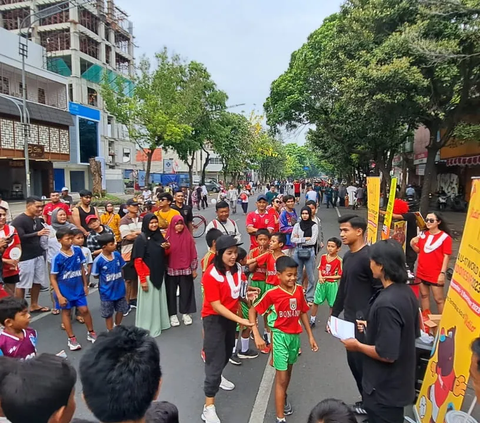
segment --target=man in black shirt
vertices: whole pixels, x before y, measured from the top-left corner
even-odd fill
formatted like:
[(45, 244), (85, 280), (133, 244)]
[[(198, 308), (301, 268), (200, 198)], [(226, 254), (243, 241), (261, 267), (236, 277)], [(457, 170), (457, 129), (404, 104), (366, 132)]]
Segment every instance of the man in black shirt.
[(42, 286), (49, 287), (49, 282), (46, 277), (46, 263), (44, 257), (44, 250), (40, 243), (41, 236), (48, 236), (49, 230), (45, 228), (39, 218), (43, 209), (43, 203), (39, 197), (32, 196), (27, 198), (26, 203), (26, 211), (15, 218), (12, 223), (16, 230), (21, 241), (22, 253), (19, 264), (19, 281), (16, 286), (16, 297), (21, 298), (25, 298), (25, 290), (30, 288), (31, 296), (31, 300), (30, 313), (41, 313), (50, 311), (49, 307), (43, 307), (38, 304), (39, 293)]
[(193, 235), (193, 214), (191, 206), (185, 204), (185, 193), (181, 190), (176, 190), (174, 197), (174, 202), (171, 206), (171, 208), (178, 211), (183, 218), (187, 226)]
[(366, 322), (356, 321), (360, 330), (365, 330), (365, 342), (354, 339), (348, 339), (343, 341), (348, 351), (363, 354), (363, 405), (367, 412), (369, 423), (402, 423), (404, 418), (404, 407), (413, 403), (415, 396), (415, 374), (416, 358), (415, 339), (420, 336), (418, 302), (411, 288), (406, 285), (407, 275), (403, 250), (399, 243), (392, 239), (375, 243), (370, 249), (373, 276), (380, 279), (384, 289), (379, 291), (372, 303)]
[[(346, 215), (339, 218), (340, 228), (340, 236), (344, 245), (350, 248), (343, 258), (343, 271), (336, 300), (333, 307), (332, 316), (338, 317), (343, 310), (345, 320), (354, 323), (360, 318), (364, 320), (369, 308), (369, 301), (381, 287), (381, 283), (373, 277), (370, 267), (370, 256), (369, 247), (365, 242), (365, 232), (368, 224), (365, 219), (356, 215)], [(353, 351), (347, 351), (347, 361), (360, 393), (362, 395), (363, 354)], [(361, 402), (357, 402), (353, 408), (359, 414), (366, 414)], [(364, 342), (364, 334), (357, 330), (355, 335), (360, 342)]]

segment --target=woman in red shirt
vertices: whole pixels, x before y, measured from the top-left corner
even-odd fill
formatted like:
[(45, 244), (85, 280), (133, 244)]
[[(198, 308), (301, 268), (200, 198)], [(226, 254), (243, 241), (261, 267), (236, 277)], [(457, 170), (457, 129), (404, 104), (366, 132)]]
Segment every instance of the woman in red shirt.
[(248, 320), (240, 317), (237, 313), (239, 305), (240, 293), (242, 286), (242, 270), (240, 265), (236, 262), (238, 245), (236, 240), (231, 236), (223, 235), (216, 240), (216, 253), (213, 263), (204, 274), (202, 280), (204, 291), (204, 301), (202, 311), (204, 333), (205, 375), (204, 390), (206, 399), (202, 415), (202, 419), (207, 422), (214, 421), (219, 421), (215, 407), (215, 396), (220, 388), (227, 390), (233, 390), (236, 386), (224, 378), (221, 373), (228, 362), (235, 344), (235, 333), (237, 323), (245, 327), (254, 326)]
[(428, 214), (425, 220), (427, 228), (427, 230), (411, 240), (411, 246), (414, 251), (418, 253), (418, 263), (416, 277), (421, 280), (420, 290), (422, 311), (425, 316), (430, 314), (430, 287), (439, 312), (443, 313), (444, 303), (444, 289), (447, 269), (450, 257), (452, 253), (452, 240), (448, 227), (443, 219), (441, 214), (437, 212), (433, 212)]

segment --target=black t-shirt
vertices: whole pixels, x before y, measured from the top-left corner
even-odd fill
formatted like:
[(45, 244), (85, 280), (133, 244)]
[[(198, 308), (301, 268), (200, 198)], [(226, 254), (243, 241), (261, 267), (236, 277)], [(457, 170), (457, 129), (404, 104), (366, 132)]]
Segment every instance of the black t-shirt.
[(413, 403), (415, 396), (415, 376), (416, 356), (415, 341), (419, 334), (419, 317), (418, 302), (411, 288), (407, 285), (394, 283), (380, 292), (374, 301), (369, 312), (366, 336), (366, 344), (375, 346), (377, 354), (384, 359), (393, 360), (393, 364), (377, 360), (364, 355), (363, 368), (363, 389), (366, 394), (370, 395), (375, 391), (376, 400), (381, 404), (394, 407), (402, 407)]
[(192, 207), (184, 204), (181, 208), (179, 207), (174, 203), (171, 206), (172, 209), (179, 211), (185, 222), (185, 223), (189, 223), (193, 221), (193, 216)]
[(369, 246), (366, 246), (354, 253), (347, 252), (343, 259), (343, 266), (342, 275), (336, 300), (333, 307), (332, 315), (336, 317), (344, 310), (344, 319), (353, 323), (357, 318), (357, 313), (361, 312), (363, 316), (367, 315), (370, 300), (377, 291), (382, 288), (381, 282), (373, 278), (372, 272), (370, 266), (370, 259)]
[(22, 253), (20, 261), (26, 261), (43, 255), (44, 251), (40, 243), (40, 238), (36, 233), (44, 228), (39, 218), (32, 218), (23, 213), (22, 213), (12, 221), (12, 225), (15, 227), (21, 241)]
[(416, 259), (417, 255), (410, 245), (410, 241), (417, 236), (417, 222), (415, 214), (410, 212), (408, 213), (402, 214), (403, 219), (407, 222), (406, 241), (406, 257), (414, 260)]

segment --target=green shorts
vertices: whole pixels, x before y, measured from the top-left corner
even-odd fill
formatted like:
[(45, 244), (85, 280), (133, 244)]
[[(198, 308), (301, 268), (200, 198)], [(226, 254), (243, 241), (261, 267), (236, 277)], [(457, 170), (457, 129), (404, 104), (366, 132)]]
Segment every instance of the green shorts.
[(260, 288), (260, 293), (258, 298), (262, 298), (266, 291), (266, 283), (265, 281), (257, 280), (251, 280), (250, 286), (257, 288)]
[(272, 285), (272, 284), (265, 283), (265, 292), (266, 292), (272, 289), (276, 288), (276, 285)]
[(328, 304), (331, 308), (334, 305), (338, 290), (338, 282), (326, 282), (324, 283), (317, 283), (314, 296), (314, 304), (318, 305), (323, 304), (326, 299)]
[(279, 371), (284, 371), (288, 370), (288, 366), (296, 363), (300, 347), (300, 334), (289, 334), (276, 330), (272, 330), (272, 366)]
[[(249, 318), (249, 306), (243, 302), (240, 302), (241, 312), (241, 317), (248, 320)], [(236, 329), (237, 332), (240, 331), (240, 326), (238, 323)]]

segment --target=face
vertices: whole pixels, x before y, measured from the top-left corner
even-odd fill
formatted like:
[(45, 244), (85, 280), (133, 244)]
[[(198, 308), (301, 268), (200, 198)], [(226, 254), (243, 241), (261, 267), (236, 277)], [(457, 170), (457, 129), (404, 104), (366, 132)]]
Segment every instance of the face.
[(301, 216), (302, 220), (307, 221), (311, 219), (310, 214), (307, 210), (301, 212)]
[(338, 251), (339, 249), (335, 243), (336, 242), (329, 241), (331, 242), (327, 242), (327, 251), (330, 255), (334, 255), (339, 252)]
[(88, 223), (88, 227), (92, 230), (95, 230), (99, 228), (100, 226), (100, 221), (97, 219), (93, 219)]
[(85, 238), (83, 234), (79, 233), (73, 237), (73, 244), (77, 246), (83, 246)]
[(270, 241), (269, 237), (266, 235), (258, 235), (256, 239), (258, 245), (264, 249), (269, 245), (269, 241)]
[(425, 220), (426, 222), (426, 226), (429, 230), (433, 229), (437, 229), (441, 221), (438, 220), (436, 215), (433, 213), (429, 213), (431, 214), (428, 214)]
[(218, 220), (222, 221), (220, 222), (226, 222), (229, 217), (229, 209), (228, 207), (226, 208), (218, 209), (216, 213), (217, 213)]
[(168, 201), (166, 198), (162, 198), (159, 200), (159, 204), (161, 208), (163, 208), (168, 207), (170, 203)]
[(81, 197), (81, 200), (84, 205), (90, 205), (91, 201), (91, 197), (92, 198), (89, 194), (88, 196)]
[(182, 232), (184, 228), (184, 224), (183, 220), (180, 220), (176, 222), (175, 227), (175, 231), (178, 233)]
[(233, 184), (230, 184), (229, 189), (232, 189), (230, 190), (234, 189), (234, 188)]
[(127, 206), (127, 212), (137, 215), (138, 213), (138, 209), (139, 211), (138, 205), (131, 205)]
[(383, 276), (383, 266), (380, 265), (373, 260), (370, 260), (370, 267), (372, 271), (373, 277), (377, 279), (381, 279)]
[(272, 236), (269, 243), (270, 249), (275, 250), (281, 249), (283, 246), (284, 245), (280, 243), (278, 237), (276, 236)]
[(356, 229), (352, 228), (350, 222), (348, 222), (340, 224), (340, 237), (344, 245), (350, 245), (354, 243), (360, 238), (363, 236), (362, 231), (361, 229)]
[(51, 193), (51, 194), (50, 198), (52, 203), (56, 203), (59, 202), (60, 198), (60, 197), (59, 193)]
[(113, 204), (108, 204), (106, 207), (106, 211), (110, 213), (113, 213), (114, 209), (114, 208)]
[(16, 313), (14, 319), (8, 319), (5, 321), (5, 325), (12, 328), (16, 330), (26, 329), (30, 324), (30, 319), (31, 317), (29, 312), (28, 309), (26, 309)]
[(267, 201), (263, 200), (259, 200), (261, 201), (257, 201), (256, 205), (258, 210), (261, 212), (263, 212), (265, 211), (268, 204)]
[(480, 398), (480, 373), (478, 369), (478, 362), (480, 359), (480, 357), (474, 353), (472, 355), (470, 367), (470, 379), (472, 382), (473, 387), (477, 398)]
[(28, 205), (27, 206), (27, 210), (29, 213), (30, 214), (36, 216), (40, 216), (43, 210), (43, 204), (41, 201), (37, 201)]
[(57, 219), (58, 223), (63, 224), (67, 221), (67, 216), (66, 212), (62, 209), (58, 209), (60, 210), (57, 213)]
[[(73, 235), (66, 235), (59, 240), (59, 241), (62, 246), (63, 247), (67, 249), (71, 247), (73, 243)], [(82, 243), (83, 245), (83, 242)]]
[(2, 209), (0, 209), (0, 226), (3, 227), (6, 223), (6, 212)]
[(116, 242), (114, 241), (105, 245), (104, 249), (107, 253), (111, 253), (115, 251), (117, 246)]
[(295, 286), (297, 278), (297, 269), (298, 268), (295, 267), (291, 268), (287, 268), (282, 272), (278, 272), (278, 277), (280, 281), (281, 285), (287, 286), (288, 288), (292, 288)]
[(293, 209), (295, 205), (295, 201), (294, 199), (290, 199), (285, 203), (287, 208), (289, 209)]
[(315, 205), (311, 204), (308, 205), (308, 206), (312, 211), (312, 215), (315, 215), (316, 213), (316, 209)]
[(281, 201), (279, 199), (275, 199), (272, 202), (272, 206), (273, 204), (274, 208), (278, 210), (279, 209), (281, 205)]
[(149, 230), (152, 231), (156, 231), (158, 228), (158, 220), (152, 218), (149, 223), (148, 226)]
[(222, 259), (223, 263), (228, 267), (230, 267), (234, 266), (237, 259), (238, 253), (238, 246), (227, 248), (223, 254)]
[(176, 193), (174, 198), (176, 203), (183, 204), (185, 199), (184, 194), (183, 192), (180, 192)]

